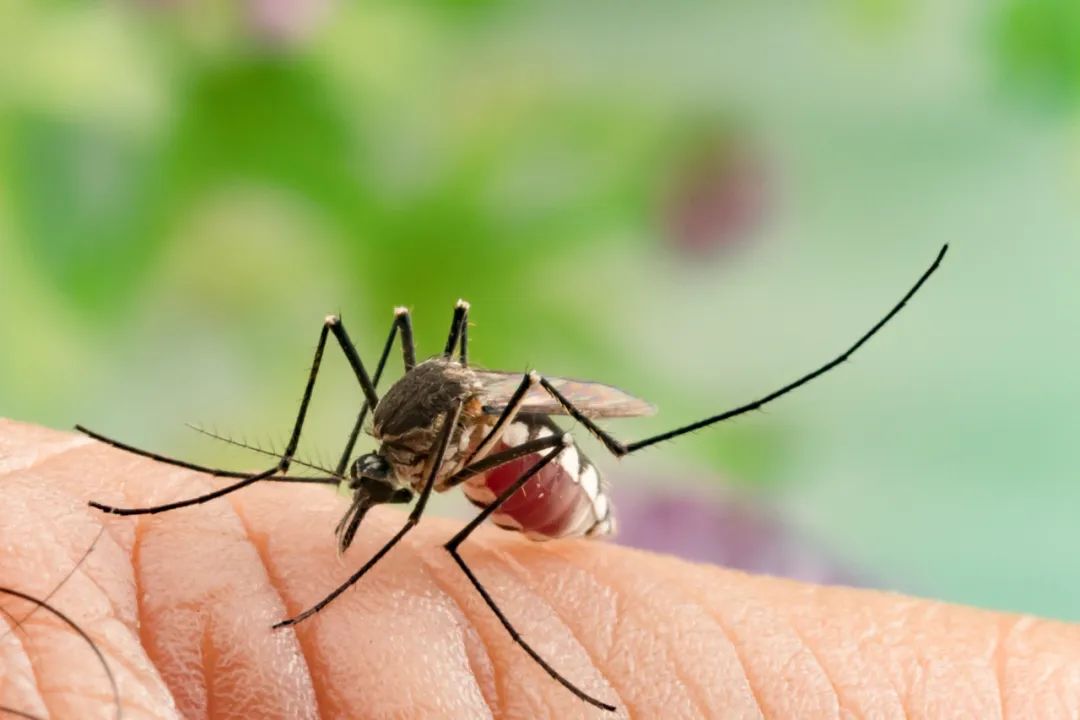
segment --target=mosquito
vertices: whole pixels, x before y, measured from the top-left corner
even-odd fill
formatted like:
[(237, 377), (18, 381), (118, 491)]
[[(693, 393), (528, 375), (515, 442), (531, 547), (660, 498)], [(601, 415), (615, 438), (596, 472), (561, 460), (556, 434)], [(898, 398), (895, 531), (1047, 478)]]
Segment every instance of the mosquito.
[[(896, 315), (938, 268), (947, 250), (946, 244), (926, 271), (890, 311), (841, 355), (802, 377), (750, 403), (628, 444), (599, 427), (596, 420), (651, 415), (654, 406), (610, 385), (541, 375), (534, 371), (519, 373), (482, 370), (468, 364), (468, 302), (459, 300), (454, 309), (448, 338), (442, 354), (417, 363), (410, 313), (405, 307), (395, 308), (392, 326), (372, 377), (337, 314), (324, 320), (292, 433), (276, 464), (262, 472), (248, 473), (211, 468), (145, 451), (76, 426), (80, 431), (100, 441), (158, 461), (237, 481), (204, 495), (151, 507), (122, 508), (91, 501), (90, 506), (115, 515), (155, 514), (207, 502), (261, 481), (345, 483), (352, 494), (351, 503), (335, 530), (339, 551), (344, 552), (351, 544), (366, 513), (375, 505), (415, 503), (402, 528), (346, 581), (308, 609), (272, 627), (292, 626), (316, 614), (358, 581), (418, 523), (432, 494), (459, 486), (480, 512), (443, 546), (515, 642), (553, 678), (580, 699), (606, 711), (617, 708), (588, 694), (560, 673), (522, 638), (460, 554), (460, 546), (486, 519), (533, 540), (608, 536), (616, 529), (607, 485), (597, 470), (552, 417), (569, 416), (596, 437), (617, 458), (758, 409), (842, 364)], [(324, 350), (332, 334), (355, 374), (365, 398), (335, 471), (319, 478), (286, 475), (293, 464), (305, 464), (295, 457)], [(389, 355), (399, 335), (405, 373), (380, 399), (377, 387)], [(370, 431), (379, 448), (352, 459), (354, 447), (369, 411), (373, 411)]]

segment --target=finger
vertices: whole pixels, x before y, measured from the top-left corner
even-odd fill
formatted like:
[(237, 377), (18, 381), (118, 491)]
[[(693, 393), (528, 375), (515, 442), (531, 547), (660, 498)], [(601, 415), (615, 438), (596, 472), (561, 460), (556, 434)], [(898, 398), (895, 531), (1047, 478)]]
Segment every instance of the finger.
[[(558, 668), (587, 691), (636, 716), (796, 717), (938, 715), (1070, 717), (1080, 708), (1080, 632), (1076, 626), (986, 612), (872, 592), (823, 588), (729, 572), (595, 543), (531, 543), (509, 533), (490, 532), (463, 546), (462, 553), (524, 636)], [(583, 717), (592, 711), (547, 677), (508, 637), (440, 548), (452, 531), (447, 523), (425, 523), (354, 589), (297, 629), (296, 662), (283, 668), (273, 643), (223, 630), (232, 622), (264, 638), (269, 634), (245, 624), (242, 598), (260, 608), (277, 606), (275, 620), (309, 606), (359, 565), (401, 522), (397, 512), (373, 513), (344, 562), (336, 559), (331, 531), (346, 503), (323, 489), (268, 486), (238, 493), (234, 507), (223, 501), (150, 518), (109, 520), (113, 532), (159, 533), (160, 553), (135, 555), (135, 575), (158, 610), (146, 618), (147, 632), (169, 640), (147, 646), (188, 717), (234, 710), (231, 693), (264, 708), (267, 676), (294, 688), (309, 677), (311, 707), (326, 716)], [(204, 479), (181, 472), (154, 477), (149, 464), (106, 450), (98, 461), (73, 463), (98, 469), (75, 484), (56, 473), (55, 482), (85, 493), (85, 483), (107, 486), (99, 477), (125, 477), (122, 496), (115, 490), (104, 500), (157, 501), (207, 489)], [(236, 648), (232, 685), (216, 686), (198, 654), (174, 651), (191, 635)], [(205, 583), (198, 612), (176, 627), (172, 610), (191, 603), (191, 584)], [(218, 559), (222, 523), (231, 542), (251, 547)], [(219, 513), (208, 526), (199, 525), (199, 513)], [(209, 542), (214, 558), (196, 552)]]

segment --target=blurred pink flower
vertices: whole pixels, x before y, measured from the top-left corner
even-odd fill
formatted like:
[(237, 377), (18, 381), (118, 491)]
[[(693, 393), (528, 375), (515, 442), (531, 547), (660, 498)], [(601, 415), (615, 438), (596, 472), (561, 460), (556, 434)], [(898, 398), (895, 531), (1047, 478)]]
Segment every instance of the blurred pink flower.
[(736, 244), (747, 240), (764, 216), (767, 204), (767, 180), (763, 162), (750, 148), (738, 140), (724, 138), (695, 145), (692, 155), (687, 157), (676, 170), (664, 200), (664, 221), (669, 242), (682, 254), (697, 258), (711, 256)]
[(328, 14), (330, 0), (246, 0), (246, 14), (250, 31), (258, 37), (269, 42), (287, 45), (296, 43), (307, 39)]
[(750, 572), (781, 576), (817, 583), (830, 584), (861, 585), (859, 574), (850, 570), (796, 530), (779, 515), (760, 504), (749, 500), (728, 498), (701, 492), (620, 487), (616, 485), (614, 493), (618, 522), (617, 542), (622, 545), (671, 554), (690, 560), (711, 563)]

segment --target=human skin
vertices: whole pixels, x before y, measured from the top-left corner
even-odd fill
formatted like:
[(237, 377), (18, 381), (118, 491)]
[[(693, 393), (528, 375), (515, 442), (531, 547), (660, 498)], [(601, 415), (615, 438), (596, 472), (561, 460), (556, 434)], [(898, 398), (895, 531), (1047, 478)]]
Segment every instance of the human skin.
[[(367, 576), (320, 614), (294, 629), (271, 631), (270, 624), (307, 607), (349, 574), (401, 525), (403, 514), (387, 507), (371, 512), (350, 552), (339, 559), (332, 531), (347, 501), (324, 487), (262, 483), (200, 506), (135, 518), (107, 516), (86, 506), (87, 499), (139, 507), (185, 498), (219, 486), (212, 478), (131, 455), (71, 433), (0, 420), (0, 583), (42, 598), (69, 572), (104, 524), (105, 532), (78, 569), (53, 598), (101, 647), (119, 681), (125, 718), (546, 718), (613, 717), (572, 697), (516, 646), (442, 548), (456, 524), (427, 518)], [(617, 716), (647, 718), (894, 718), (1080, 718), (1080, 626), (1031, 617), (998, 613), (886, 593), (815, 585), (745, 574), (591, 541), (531, 542), (511, 533), (485, 528), (462, 546), (462, 554), (517, 627), (541, 654), (588, 692), (619, 707)], [(0, 705), (55, 719), (115, 716), (106, 678), (90, 650), (67, 628), (40, 610), (19, 630), (0, 638)], [(16, 616), (27, 607), (2, 601)]]

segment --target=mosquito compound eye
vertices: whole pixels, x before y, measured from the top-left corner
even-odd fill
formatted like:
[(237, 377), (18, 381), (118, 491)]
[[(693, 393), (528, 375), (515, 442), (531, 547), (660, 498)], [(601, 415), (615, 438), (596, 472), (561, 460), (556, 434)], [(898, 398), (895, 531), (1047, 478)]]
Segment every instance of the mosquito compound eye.
[(374, 453), (369, 453), (359, 457), (354, 464), (353, 471), (354, 478), (366, 478), (380, 481), (385, 480), (389, 477), (391, 468), (386, 459), (379, 455)]

